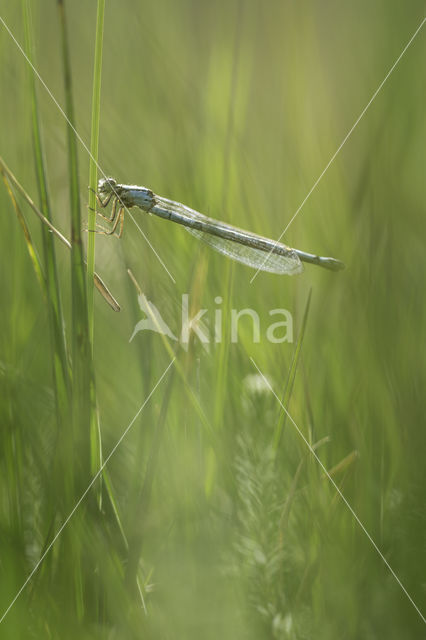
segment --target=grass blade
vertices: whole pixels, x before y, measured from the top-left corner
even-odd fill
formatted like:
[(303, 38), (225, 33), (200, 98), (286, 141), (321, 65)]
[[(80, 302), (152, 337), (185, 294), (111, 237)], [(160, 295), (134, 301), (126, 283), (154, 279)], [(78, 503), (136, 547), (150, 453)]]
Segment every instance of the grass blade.
[[(71, 249), (71, 243), (40, 211), (28, 194), (5, 163), (0, 155), (0, 171), (7, 179), (19, 192), (30, 207), (41, 221), (52, 233), (56, 237), (69, 249)], [(109, 290), (107, 286), (103, 281), (99, 274), (95, 271), (94, 276), (94, 282), (95, 286), (99, 292), (112, 309), (117, 312), (121, 310), (121, 308), (118, 302)]]
[(95, 252), (96, 204), (95, 190), (97, 189), (97, 175), (99, 136), (101, 81), (103, 35), (105, 4), (105, 0), (98, 0), (94, 65), (93, 82), (92, 105), (91, 137), (89, 179), (89, 208), (88, 227), (87, 270), (88, 312), (89, 322), (90, 338), (93, 345), (94, 327), (94, 297), (93, 284), (95, 260)]
[[(310, 304), (312, 290), (310, 290), (306, 304), (301, 328), (291, 366), (288, 375), (282, 398), (280, 405), (287, 408), (291, 395), (295, 379), (305, 331)], [(277, 451), (279, 446), (287, 418), (287, 414), (284, 410), (280, 410), (280, 413), (275, 430), (273, 441), (274, 450)]]
[[(44, 225), (42, 231), (49, 320), (53, 352), (52, 360), (57, 413), (59, 425), (66, 423), (69, 412), (69, 390), (70, 380), (67, 349), (65, 340), (64, 325), (54, 244), (52, 235)], [(31, 69), (29, 77), (30, 81), (32, 129), (38, 190), (43, 215), (50, 221), (52, 217), (50, 207), (38, 111), (38, 105), (34, 73)], [(33, 64), (33, 49), (30, 22), (29, 2), (25, 1), (23, 5), (26, 51), (29, 60)]]
[(36, 275), (38, 281), (45, 297), (47, 296), (46, 280), (44, 276), (42, 267), (32, 240), (32, 238), (24, 217), (20, 208), (16, 200), (9, 181), (5, 173), (2, 172), (4, 182), (19, 221), (23, 230), (28, 250)]
[[(98, 0), (93, 82), (92, 105), (91, 140), (89, 179), (89, 210), (88, 233), (87, 264), (87, 294), (88, 316), (90, 343), (93, 350), (94, 328), (94, 276), (95, 254), (96, 201), (95, 192), (97, 185), (97, 166), (99, 139), (100, 102), (102, 59), (103, 27), (104, 23), (105, 0)], [(102, 464), (102, 447), (101, 432), (94, 383), (90, 389), (90, 398), (92, 409), (90, 418), (91, 456), (91, 471), (94, 475)], [(100, 509), (102, 505), (102, 477), (98, 490), (98, 502)]]
[(78, 167), (77, 144), (75, 133), (75, 124), (71, 70), (65, 8), (63, 0), (58, 0), (62, 41), (62, 48), (63, 70), (65, 89), (65, 108), (67, 119), (68, 157), (68, 166), (70, 182), (71, 242), (72, 328), (73, 384), (73, 403), (74, 425), (80, 435), (75, 434), (78, 440), (86, 440), (87, 428), (89, 420), (90, 405), (89, 390), (90, 386), (91, 352), (88, 324), (87, 299), (82, 239), (81, 234), (81, 213), (80, 209)]
[[(70, 191), (71, 233), (72, 346), (73, 377), (72, 394), (72, 427), (64, 445), (68, 458), (66, 503), (73, 504), (90, 476), (91, 426), (96, 420), (94, 377), (88, 320), (86, 280), (81, 232), (81, 213), (80, 209), (77, 146), (70, 57), (65, 6), (63, 0), (58, 0), (58, 4), (62, 43), (62, 55), (65, 98), (65, 111), (67, 120), (68, 164)], [(74, 588), (69, 597), (74, 600), (77, 618), (81, 620), (85, 614), (85, 576), (88, 580), (88, 589), (91, 579), (90, 575), (93, 570), (82, 563), (82, 549), (66, 531), (67, 557), (65, 564), (65, 572)], [(75, 526), (79, 527), (83, 523), (84, 512), (80, 511)]]

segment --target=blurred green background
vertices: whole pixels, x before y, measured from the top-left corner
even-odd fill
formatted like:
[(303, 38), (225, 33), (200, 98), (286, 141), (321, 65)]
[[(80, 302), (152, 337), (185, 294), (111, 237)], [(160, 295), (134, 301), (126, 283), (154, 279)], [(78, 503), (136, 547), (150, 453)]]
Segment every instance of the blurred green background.
[[(96, 267), (122, 305), (116, 314), (96, 294), (94, 360), (103, 452), (107, 456), (172, 360), (159, 334), (141, 331), (129, 342), (136, 323), (143, 317), (128, 267), (176, 336), (180, 334), (182, 294), (187, 293), (193, 313), (204, 307), (207, 327), (213, 328), (215, 309), (223, 309), (223, 340), (205, 349), (195, 335), (186, 350), (171, 340), (177, 358), (108, 464), (110, 491), (99, 510), (83, 504), (0, 626), (0, 638), (173, 638), (392, 639), (424, 637), (424, 622), (327, 478), (257, 372), (253, 358), (333, 478), (417, 606), (425, 614), (426, 303), (425, 200), (425, 33), (422, 29), (290, 227), (283, 241), (294, 247), (343, 260), (348, 268), (336, 274), (308, 265), (301, 276), (289, 277), (260, 273), (251, 284), (254, 271), (211, 253), (181, 228), (133, 210), (134, 217), (173, 277), (173, 281), (130, 218), (125, 221), (123, 239), (96, 236)], [(280, 235), (424, 17), (424, 2), (273, 1), (113, 0), (106, 3), (103, 61), (99, 165), (104, 173), (122, 182), (141, 184), (205, 213), (272, 238)], [(47, 537), (63, 523), (62, 496), (50, 474), (57, 452), (57, 429), (52, 381), (52, 358), (46, 308), (11, 201), (3, 184), (0, 190), (1, 223), (0, 410), (0, 604), (3, 613), (41, 556)], [(30, 195), (37, 202), (27, 62), (0, 24), (0, 153)], [(66, 2), (78, 133), (89, 146), (96, 2)], [(42, 86), (37, 86), (54, 223), (69, 237), (69, 189), (65, 119)], [(64, 96), (58, 12), (54, 0), (31, 2), (36, 68), (61, 106)], [(273, 345), (266, 337), (270, 309), (286, 308), (293, 316), (294, 342)], [(56, 246), (67, 339), (71, 330), (70, 252)], [(246, 308), (257, 311), (261, 324), (260, 342), (254, 342), (249, 318), (241, 319), (238, 343), (230, 343), (229, 312)], [(2, 3), (1, 15), (20, 44), (24, 39), (21, 3)], [(82, 216), (87, 217), (88, 152), (78, 146)], [(21, 202), (36, 245), (40, 248), (40, 224)], [(139, 578), (139, 591), (126, 581), (132, 561)], [(136, 539), (136, 561), (123, 542)], [(312, 296), (302, 341), (302, 322), (310, 292)], [(147, 471), (153, 475), (150, 498), (146, 499)], [(91, 476), (77, 478), (84, 490)], [(83, 453), (77, 448), (68, 464)], [(273, 437), (282, 428), (277, 448)]]

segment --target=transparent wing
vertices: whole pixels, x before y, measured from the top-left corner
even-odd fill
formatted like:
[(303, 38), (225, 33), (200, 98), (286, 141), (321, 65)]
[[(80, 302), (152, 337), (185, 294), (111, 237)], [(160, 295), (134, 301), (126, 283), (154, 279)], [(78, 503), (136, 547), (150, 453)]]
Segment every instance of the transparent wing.
[(286, 256), (266, 252), (260, 249), (249, 247), (233, 241), (225, 239), (197, 230), (185, 227), (187, 231), (210, 246), (214, 249), (230, 258), (256, 269), (268, 272), (280, 274), (294, 275), (303, 272), (303, 266), (296, 252), (292, 251)]
[[(268, 247), (273, 247), (277, 244), (273, 241), (242, 230), (208, 217), (203, 214), (180, 203), (157, 196), (155, 196), (155, 205), (150, 211), (156, 213), (156, 207), (163, 212), (170, 212), (170, 218), (184, 226), (187, 231), (197, 238), (201, 240), (217, 251), (228, 257), (255, 269), (280, 274), (294, 275), (303, 272), (303, 265), (296, 251), (283, 247), (285, 255), (273, 253), (268, 250), (243, 244), (245, 236), (252, 242), (259, 238), (259, 243), (268, 243)], [(196, 219), (214, 227), (236, 232), (240, 237), (242, 242), (222, 237), (204, 230), (192, 228), (185, 223), (189, 219)]]

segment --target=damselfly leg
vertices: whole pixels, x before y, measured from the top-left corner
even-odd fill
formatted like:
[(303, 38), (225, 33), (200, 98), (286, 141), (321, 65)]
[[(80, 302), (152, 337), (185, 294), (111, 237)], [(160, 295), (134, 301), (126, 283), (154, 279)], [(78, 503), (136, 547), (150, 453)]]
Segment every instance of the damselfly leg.
[[(89, 187), (89, 189), (95, 194), (98, 205), (102, 208), (105, 209), (113, 198), (113, 201), (110, 216), (106, 216), (96, 209), (95, 213), (103, 218), (107, 222), (112, 225), (111, 229), (107, 230), (102, 227), (99, 229), (93, 230), (97, 233), (104, 235), (117, 235), (118, 238), (121, 238), (123, 230), (124, 220), (124, 208), (119, 199), (115, 194), (111, 192), (103, 199), (101, 197), (99, 193)], [(115, 233), (119, 224), (120, 224), (119, 234)]]

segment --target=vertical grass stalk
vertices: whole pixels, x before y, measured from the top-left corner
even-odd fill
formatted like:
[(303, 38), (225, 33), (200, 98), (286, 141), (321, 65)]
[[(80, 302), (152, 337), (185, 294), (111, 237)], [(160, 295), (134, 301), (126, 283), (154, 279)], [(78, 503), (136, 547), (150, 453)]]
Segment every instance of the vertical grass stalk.
[(91, 125), (91, 152), (89, 170), (89, 184), (90, 188), (89, 195), (88, 239), (87, 258), (87, 282), (88, 312), (90, 339), (93, 347), (94, 329), (94, 284), (95, 254), (95, 235), (96, 215), (95, 211), (96, 205), (96, 200), (94, 191), (97, 187), (97, 177), (99, 134), (101, 85), (102, 57), (103, 37), (105, 4), (105, 0), (98, 0), (94, 64), (93, 81)]
[[(73, 366), (72, 379), (72, 430), (67, 439), (66, 448), (70, 455), (68, 462), (71, 467), (68, 471), (65, 503), (68, 509), (73, 507), (76, 499), (84, 490), (90, 475), (90, 434), (91, 416), (96, 410), (91, 400), (94, 396), (94, 378), (88, 319), (86, 279), (81, 232), (81, 213), (80, 209), (77, 146), (70, 58), (64, 0), (58, 0), (62, 45), (62, 53), (65, 96), (65, 110), (67, 119), (68, 161), (70, 189), (71, 231), (72, 348), (72, 362)], [(90, 568), (82, 562), (82, 549), (77, 543), (83, 522), (83, 513), (80, 509), (74, 522), (77, 534), (72, 535), (66, 530), (67, 548), (67, 558), (65, 562), (65, 573), (72, 578), (73, 591), (69, 595), (75, 603), (77, 617), (80, 621), (85, 613), (85, 576), (88, 581), (88, 587), (92, 577)]]
[[(54, 243), (54, 238), (45, 225), (42, 225), (43, 251), (44, 255), (48, 311), (53, 353), (52, 356), (54, 384), (58, 424), (63, 427), (69, 413), (69, 394), (70, 376), (64, 326)], [(35, 165), (41, 210), (46, 218), (50, 221), (52, 220), (41, 135), (35, 79), (34, 72), (30, 70), (29, 78), (30, 82), (32, 129), (35, 159)], [(24, 0), (23, 7), (26, 53), (32, 64), (34, 59), (28, 0)]]
[[(95, 256), (96, 198), (94, 192), (97, 188), (97, 178), (99, 135), (102, 56), (105, 0), (98, 0), (93, 80), (91, 126), (91, 140), (89, 172), (89, 204), (87, 262), (87, 292), (89, 335), (93, 354), (94, 330), (94, 288)], [(100, 425), (96, 399), (95, 387), (93, 383), (90, 389), (91, 393), (90, 400), (92, 409), (90, 418), (91, 458), (90, 465), (93, 476), (102, 464), (102, 446)], [(99, 508), (102, 504), (102, 484), (99, 484), (98, 499)]]

